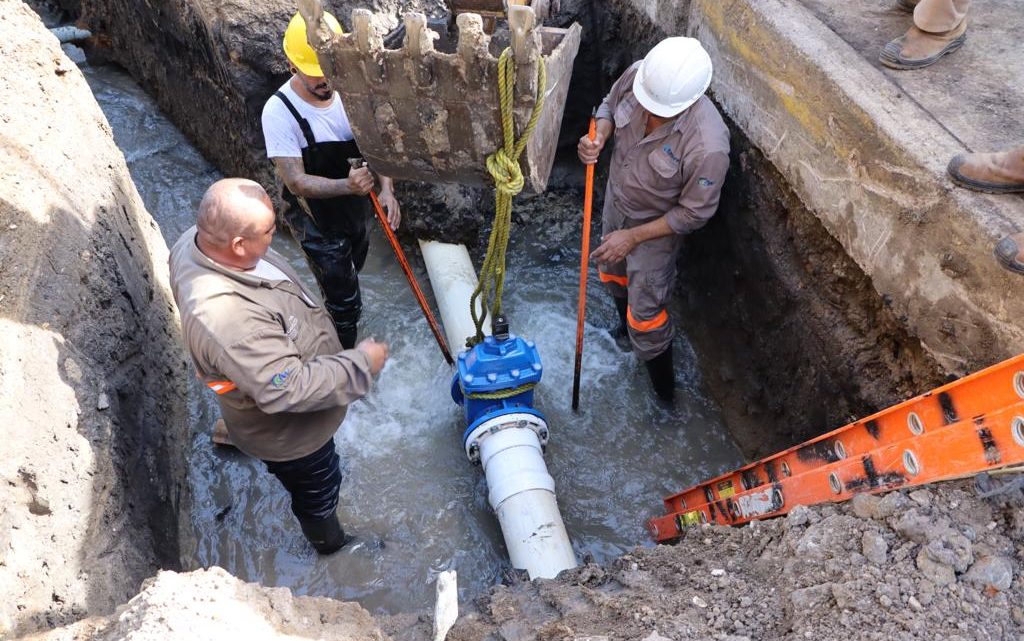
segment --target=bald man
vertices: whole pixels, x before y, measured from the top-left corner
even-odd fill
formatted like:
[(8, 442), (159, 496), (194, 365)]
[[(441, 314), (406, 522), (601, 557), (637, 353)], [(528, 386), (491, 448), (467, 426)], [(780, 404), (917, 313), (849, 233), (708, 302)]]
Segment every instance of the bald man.
[(333, 322), (318, 294), (306, 288), (284, 258), (269, 247), (275, 231), (275, 216), (270, 199), (259, 184), (245, 179), (222, 179), (209, 188), (200, 204), (197, 225), (186, 231), (172, 249), (170, 259), (171, 286), (179, 311), (185, 341), (200, 378), (216, 394), (230, 439), (240, 450), (261, 459), (291, 495), (291, 507), (306, 537), (320, 554), (331, 554), (348, 541), (336, 514), (341, 474), (333, 436), (344, 419), (348, 405), (366, 394), (388, 357), (387, 345), (367, 338), (352, 349), (342, 349)]

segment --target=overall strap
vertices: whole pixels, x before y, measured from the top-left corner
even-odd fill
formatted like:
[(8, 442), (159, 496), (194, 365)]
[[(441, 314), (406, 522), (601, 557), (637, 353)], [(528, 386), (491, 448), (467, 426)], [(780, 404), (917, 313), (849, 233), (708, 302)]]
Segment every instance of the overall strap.
[(316, 146), (317, 142), (308, 121), (300, 115), (296, 108), (284, 93), (279, 90), (274, 95), (280, 99), (297, 121), (309, 147)]

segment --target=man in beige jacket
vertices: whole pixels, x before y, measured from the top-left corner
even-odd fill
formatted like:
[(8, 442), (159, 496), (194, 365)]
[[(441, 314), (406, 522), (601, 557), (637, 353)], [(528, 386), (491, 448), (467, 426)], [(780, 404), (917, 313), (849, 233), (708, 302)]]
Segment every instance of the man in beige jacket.
[(269, 248), (276, 226), (272, 203), (261, 185), (245, 179), (224, 179), (211, 186), (201, 202), (196, 226), (185, 232), (172, 249), (170, 259), (171, 286), (180, 314), (184, 337), (199, 377), (216, 393), (228, 433), (238, 449), (263, 460), (292, 496), (292, 507), (305, 535), (319, 552), (326, 555), (342, 547), (347, 540), (336, 515), (341, 473), (333, 438), (346, 413), (346, 406), (365, 395), (388, 357), (388, 345), (368, 339), (349, 351), (342, 349), (331, 318), (317, 294), (306, 288), (284, 258)]

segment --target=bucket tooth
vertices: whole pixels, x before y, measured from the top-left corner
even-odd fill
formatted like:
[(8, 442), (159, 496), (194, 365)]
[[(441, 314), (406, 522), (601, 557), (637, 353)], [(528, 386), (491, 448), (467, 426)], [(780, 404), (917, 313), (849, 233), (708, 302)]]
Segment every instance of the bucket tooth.
[(405, 40), (403, 46), (408, 55), (404, 59), (406, 71), (415, 87), (426, 92), (433, 93), (435, 82), (434, 68), (436, 57), (429, 54), (434, 52), (434, 40), (438, 39), (440, 35), (428, 28), (426, 15), (416, 12), (409, 12), (404, 15), (403, 20), (405, 28)]
[[(404, 37), (394, 34), (386, 39), (394, 49), (385, 48), (385, 38), (373, 25), (371, 12), (361, 8), (352, 12), (351, 33), (309, 38), (325, 72), (341, 95), (362, 154), (377, 172), (399, 179), (484, 185), (493, 183), (485, 167), (486, 158), (503, 144), (498, 94), (498, 46), (485, 31), (482, 16), (471, 12), (456, 15), (457, 39), (445, 24), (428, 20), (421, 12), (403, 15)], [(529, 6), (509, 6), (509, 31), (497, 36), (514, 48), (516, 79), (514, 112), (517, 134), (524, 129), (536, 100), (538, 64), (544, 59), (548, 77), (545, 101), (538, 124), (521, 159), (528, 189), (543, 192), (553, 160), (567, 89), (580, 38), (580, 25), (559, 29), (541, 26)], [(318, 5), (320, 0), (302, 0), (302, 5)]]

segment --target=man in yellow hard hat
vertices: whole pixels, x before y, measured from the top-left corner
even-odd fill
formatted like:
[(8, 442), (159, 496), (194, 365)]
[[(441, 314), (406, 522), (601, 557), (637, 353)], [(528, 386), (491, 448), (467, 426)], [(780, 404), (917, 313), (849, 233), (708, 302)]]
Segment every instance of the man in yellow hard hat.
[[(262, 126), (268, 155), (285, 186), (283, 197), (290, 205), (283, 216), (300, 243), (323, 294), (326, 306), (334, 321), (341, 344), (347, 349), (354, 347), (362, 308), (358, 277), (368, 252), (367, 219), (371, 212), (367, 195), (376, 184), (367, 168), (350, 169), (349, 159), (361, 156), (341, 100), (324, 76), (314, 51), (307, 42), (305, 20), (296, 13), (285, 31), (283, 46), (293, 76), (267, 101), (262, 114)], [(400, 210), (390, 177), (380, 176), (379, 198), (388, 215), (388, 223), (396, 230), (400, 222)], [(341, 26), (332, 14), (324, 12), (324, 18), (335, 33), (342, 33)]]

